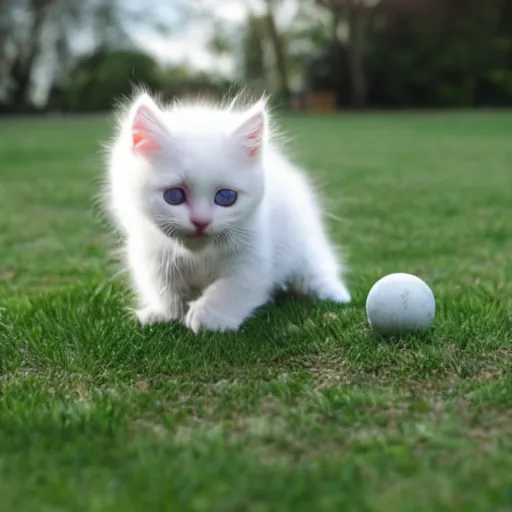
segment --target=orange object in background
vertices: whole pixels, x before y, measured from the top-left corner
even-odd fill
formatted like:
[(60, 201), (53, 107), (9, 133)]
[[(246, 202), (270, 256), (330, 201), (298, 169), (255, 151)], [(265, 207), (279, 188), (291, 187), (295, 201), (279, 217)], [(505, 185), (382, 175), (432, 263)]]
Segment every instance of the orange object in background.
[(336, 93), (333, 91), (321, 91), (319, 92), (315, 92), (309, 93), (306, 97), (306, 111), (313, 113), (328, 113), (336, 111)]

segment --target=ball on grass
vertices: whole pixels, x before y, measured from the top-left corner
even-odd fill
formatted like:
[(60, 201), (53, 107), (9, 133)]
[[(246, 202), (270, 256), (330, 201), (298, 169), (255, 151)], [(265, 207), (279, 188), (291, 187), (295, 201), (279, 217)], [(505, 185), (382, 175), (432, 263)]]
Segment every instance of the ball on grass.
[(394, 273), (383, 277), (374, 284), (368, 295), (366, 303), (366, 309), (369, 322), (373, 330), (385, 335), (401, 335), (409, 333), (420, 333), (426, 331), (431, 325), (435, 315), (435, 299), (432, 291), (426, 283), (416, 276), (405, 273)]

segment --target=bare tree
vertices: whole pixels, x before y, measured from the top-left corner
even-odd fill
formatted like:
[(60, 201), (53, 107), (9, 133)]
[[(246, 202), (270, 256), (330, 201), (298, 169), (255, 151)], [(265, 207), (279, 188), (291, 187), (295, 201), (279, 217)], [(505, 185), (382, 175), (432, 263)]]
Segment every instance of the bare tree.
[(14, 0), (0, 0), (0, 93), (5, 96), (10, 72), (10, 63), (12, 56), (14, 42), (13, 37), (14, 35), (13, 28), (15, 13), (14, 5)]
[[(161, 2), (147, 0), (140, 5), (129, 3), (123, 0), (0, 0), (0, 85), (4, 90), (4, 96), (12, 111), (28, 111), (31, 107), (31, 91), (37, 71), (44, 67), (44, 74), (50, 86), (58, 82), (71, 69), (77, 56), (73, 45), (77, 32), (88, 34), (93, 46), (90, 51), (106, 51), (133, 46), (131, 34), (143, 24), (161, 32), (169, 28), (162, 23), (162, 17), (158, 15), (162, 10)], [(188, 4), (183, 0), (175, 0), (170, 9), (175, 14), (181, 14), (181, 19), (185, 16)]]
[(84, 14), (90, 4), (90, 0), (1, 0), (0, 7), (0, 41), (2, 49), (3, 73), (2, 79), (7, 103), (12, 111), (21, 112), (29, 110), (31, 106), (31, 100), (30, 95), (37, 66), (43, 60), (46, 66), (49, 49), (53, 54), (53, 61), (61, 68), (69, 57), (69, 40), (73, 33), (84, 19)]
[(266, 11), (265, 18), (268, 38), (272, 45), (275, 61), (276, 69), (279, 79), (279, 91), (284, 98), (288, 98), (290, 92), (288, 71), (286, 54), (285, 41), (277, 26), (275, 16), (275, 10), (276, 0), (265, 0), (266, 6)]
[(223, 57), (232, 53), (234, 45), (234, 40), (233, 36), (230, 32), (229, 26), (218, 20), (213, 20), (213, 28), (211, 36), (208, 42), (211, 51), (217, 59), (217, 72), (222, 74), (221, 61)]
[(25, 111), (29, 108), (28, 93), (31, 85), (32, 75), (39, 52), (45, 21), (48, 15), (58, 0), (28, 0), (26, 7), (27, 7), (26, 16), (17, 28), (26, 36), (15, 41), (17, 46), (15, 55), (10, 67), (9, 86), (9, 102), (14, 111)]
[(333, 37), (337, 43), (339, 40), (338, 31), (341, 21), (345, 22), (347, 29), (347, 38), (346, 42), (351, 88), (351, 98), (353, 107), (363, 107), (367, 102), (367, 83), (364, 62), (364, 51), (367, 19), (369, 10), (378, 3), (379, 0), (315, 0), (317, 4), (331, 12), (333, 23)]

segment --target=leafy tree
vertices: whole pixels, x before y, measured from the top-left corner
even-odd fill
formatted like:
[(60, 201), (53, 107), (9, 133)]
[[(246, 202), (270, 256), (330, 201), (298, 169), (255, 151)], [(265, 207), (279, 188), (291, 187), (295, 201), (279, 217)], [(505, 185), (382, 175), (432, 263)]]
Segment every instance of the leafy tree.
[(402, 0), (386, 0), (377, 8), (376, 21), (368, 50), (366, 66), (371, 79), (370, 98), (373, 103), (389, 105), (460, 106), (505, 103), (510, 102), (512, 79), (510, 71), (512, 46), (510, 14), (507, 21), (507, 7), (511, 4), (510, 0), (494, 0), (492, 7), (477, 0), (417, 0), (413, 3)]
[(162, 84), (160, 71), (156, 62), (152, 57), (142, 52), (129, 50), (112, 52), (105, 52), (102, 49), (81, 59), (64, 80), (63, 107), (70, 110), (81, 111), (99, 111), (111, 109), (118, 100), (132, 93), (134, 86), (142, 85), (152, 90), (159, 90)]

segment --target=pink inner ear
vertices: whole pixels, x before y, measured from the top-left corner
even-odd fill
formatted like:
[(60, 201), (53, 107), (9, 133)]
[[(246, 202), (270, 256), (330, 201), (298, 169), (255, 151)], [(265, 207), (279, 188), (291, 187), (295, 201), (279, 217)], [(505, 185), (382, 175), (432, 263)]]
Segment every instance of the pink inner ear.
[(139, 132), (132, 132), (133, 149), (139, 151), (146, 153), (151, 152), (160, 148), (160, 146), (158, 142), (147, 135)]
[(250, 157), (255, 157), (259, 152), (261, 148), (262, 144), (264, 124), (260, 114), (259, 114), (247, 120), (242, 129), (243, 132), (247, 131), (247, 133), (244, 133), (244, 140), (243, 138), (244, 145), (247, 150)]
[(160, 145), (157, 140), (157, 136), (156, 132), (158, 129), (155, 121), (152, 119), (154, 115), (149, 108), (145, 106), (141, 106), (136, 112), (132, 126), (132, 137), (133, 149), (144, 153), (148, 153), (160, 148)]

